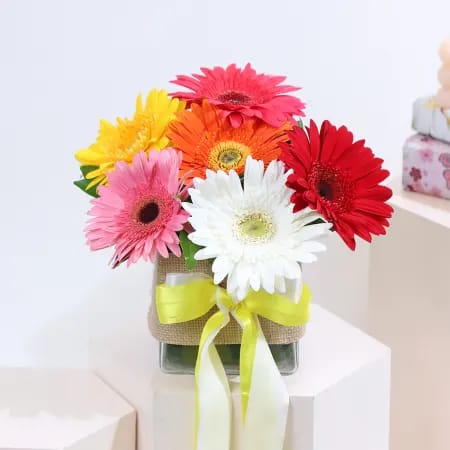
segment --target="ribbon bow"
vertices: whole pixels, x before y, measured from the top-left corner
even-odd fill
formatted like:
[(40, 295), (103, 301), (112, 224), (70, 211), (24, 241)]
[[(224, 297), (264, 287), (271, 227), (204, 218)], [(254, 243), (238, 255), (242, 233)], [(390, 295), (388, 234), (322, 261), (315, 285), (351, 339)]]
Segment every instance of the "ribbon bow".
[(264, 291), (251, 291), (243, 301), (236, 303), (226, 290), (215, 285), (210, 278), (182, 281), (179, 285), (161, 284), (156, 287), (156, 301), (158, 316), (161, 323), (168, 324), (180, 323), (196, 319), (203, 316), (215, 306), (219, 308), (207, 321), (202, 332), (195, 371), (196, 387), (196, 421), (195, 450), (230, 450), (231, 404), (228, 381), (221, 361), (214, 344), (215, 337), (229, 322), (231, 314), (243, 329), (240, 356), (240, 382), (242, 417), (245, 428), (243, 448), (247, 450), (282, 450), (283, 446), (289, 399), (288, 394), (261, 329), (257, 316), (261, 316), (284, 326), (303, 326), (309, 319), (310, 290), (304, 284), (299, 301), (295, 303), (280, 294), (270, 294)]

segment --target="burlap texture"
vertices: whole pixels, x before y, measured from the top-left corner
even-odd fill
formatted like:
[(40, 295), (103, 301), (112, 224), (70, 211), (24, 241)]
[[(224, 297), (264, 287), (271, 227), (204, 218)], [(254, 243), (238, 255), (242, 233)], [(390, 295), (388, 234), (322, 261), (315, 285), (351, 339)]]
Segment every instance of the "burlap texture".
[[(199, 344), (202, 331), (205, 324), (208, 319), (217, 309), (213, 308), (210, 312), (198, 319), (178, 324), (171, 324), (167, 325), (159, 323), (153, 294), (152, 302), (148, 316), (148, 323), (151, 334), (159, 341), (170, 344), (191, 346)], [(259, 320), (266, 339), (269, 344), (286, 344), (296, 342), (304, 335), (305, 327), (284, 327), (259, 316)], [(160, 259), (156, 268), (155, 280), (157, 284), (165, 283), (166, 273), (183, 273), (188, 272), (183, 259), (172, 255), (167, 259)], [(242, 336), (242, 329), (232, 316), (229, 324), (219, 333), (215, 340), (215, 344), (240, 344)], [(206, 261), (198, 261), (194, 272), (201, 272), (212, 276), (211, 265)]]

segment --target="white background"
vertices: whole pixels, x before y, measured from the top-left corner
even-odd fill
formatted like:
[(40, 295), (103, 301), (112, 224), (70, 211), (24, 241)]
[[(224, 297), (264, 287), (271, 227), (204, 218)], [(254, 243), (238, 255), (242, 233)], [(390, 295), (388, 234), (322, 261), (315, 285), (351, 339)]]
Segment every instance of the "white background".
[[(308, 116), (348, 125), (358, 137), (363, 137), (394, 173), (400, 173), (401, 143), (410, 134), (411, 104), (416, 97), (436, 92), (437, 46), (450, 32), (450, 4), (447, 0), (409, 1), (374, 0), (308, 1), (190, 1), (186, 0), (154, 1), (61, 1), (36, 1), (0, 0), (0, 143), (2, 159), (0, 180), (1, 210), (0, 365), (59, 365), (82, 366), (87, 364), (89, 297), (96, 286), (107, 284), (117, 274), (107, 267), (109, 253), (91, 254), (84, 245), (83, 226), (89, 199), (70, 184), (78, 176), (78, 168), (72, 154), (95, 139), (99, 119), (132, 114), (136, 95), (155, 87), (169, 87), (168, 81), (179, 73), (190, 73), (203, 66), (252, 63), (258, 71), (287, 74), (289, 84), (304, 86), (300, 96), (308, 103)], [(345, 306), (344, 285), (350, 293), (364, 292), (365, 274), (342, 269), (352, 256), (341, 244), (331, 242), (332, 252), (308, 271), (317, 286), (319, 301), (326, 304), (332, 297), (326, 293), (336, 292), (333, 302), (343, 305), (339, 310), (351, 320), (354, 312)], [(368, 247), (360, 245), (360, 255), (366, 255)], [(124, 293), (124, 307), (133, 300)]]

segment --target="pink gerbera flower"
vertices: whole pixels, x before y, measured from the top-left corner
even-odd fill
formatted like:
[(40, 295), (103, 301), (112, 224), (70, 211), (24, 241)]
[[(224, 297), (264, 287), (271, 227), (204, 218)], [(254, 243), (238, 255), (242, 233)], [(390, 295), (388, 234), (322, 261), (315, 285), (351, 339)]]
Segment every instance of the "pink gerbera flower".
[(290, 85), (280, 85), (287, 77), (258, 74), (248, 63), (243, 69), (237, 68), (235, 64), (231, 64), (225, 69), (221, 67), (214, 67), (213, 69), (201, 68), (202, 74), (192, 74), (192, 76), (178, 75), (176, 79), (170, 82), (189, 89), (193, 92), (175, 92), (170, 95), (186, 100), (190, 103), (201, 103), (204, 98), (220, 110), (223, 117), (227, 117), (234, 128), (239, 127), (248, 117), (256, 117), (273, 126), (278, 127), (287, 121), (294, 123), (293, 115), (304, 116), (304, 103), (294, 96), (283, 94), (301, 89)]
[(181, 256), (178, 237), (176, 232), (182, 229), (189, 216), (182, 208), (177, 194), (179, 189), (178, 173), (182, 155), (173, 149), (168, 149), (161, 151), (152, 151), (148, 154), (143, 151), (135, 155), (131, 164), (121, 161), (117, 163), (114, 170), (108, 173), (108, 185), (99, 187), (99, 198), (92, 200), (93, 206), (88, 214), (92, 216), (86, 229), (86, 237), (91, 250), (97, 250), (112, 246), (116, 247), (112, 260), (112, 266), (115, 267), (126, 260), (128, 265), (140, 259), (155, 261), (157, 254), (167, 258), (170, 251), (177, 256)]

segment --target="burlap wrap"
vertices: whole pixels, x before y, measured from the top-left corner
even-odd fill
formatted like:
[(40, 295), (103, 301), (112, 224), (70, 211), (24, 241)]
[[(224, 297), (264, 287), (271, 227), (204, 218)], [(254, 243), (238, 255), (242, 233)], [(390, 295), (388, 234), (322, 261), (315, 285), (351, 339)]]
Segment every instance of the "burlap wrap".
[[(207, 320), (217, 309), (213, 308), (210, 312), (198, 319), (178, 324), (163, 325), (159, 322), (153, 295), (152, 302), (148, 316), (148, 322), (151, 333), (155, 338), (161, 342), (178, 345), (185, 345), (190, 346), (199, 344), (201, 334), (204, 326)], [(305, 331), (305, 327), (284, 327), (266, 319), (259, 317), (261, 326), (267, 341), (270, 344), (286, 344), (298, 341), (303, 335)], [(188, 272), (183, 259), (172, 255), (167, 259), (161, 258), (158, 263), (156, 269), (155, 279), (158, 284), (165, 283), (166, 273), (184, 273)], [(215, 341), (216, 344), (238, 344), (241, 342), (242, 332), (240, 327), (233, 317), (231, 318), (230, 323), (220, 332)], [(206, 261), (199, 261), (193, 271), (200, 272), (212, 275), (210, 264)]]

